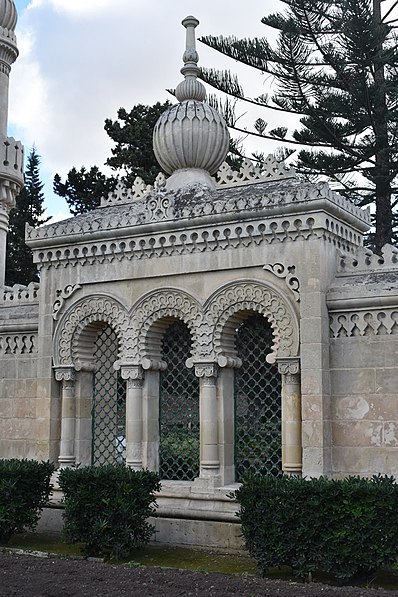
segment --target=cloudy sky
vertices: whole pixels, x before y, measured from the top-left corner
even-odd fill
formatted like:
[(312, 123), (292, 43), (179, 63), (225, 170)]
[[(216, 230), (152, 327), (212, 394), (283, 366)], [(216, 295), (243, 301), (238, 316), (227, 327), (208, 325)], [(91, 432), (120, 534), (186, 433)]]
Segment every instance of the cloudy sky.
[[(21, 140), (28, 151), (34, 143), (42, 159), (41, 176), (45, 184), (47, 213), (57, 217), (68, 212), (65, 202), (52, 194), (52, 177), (57, 172), (64, 177), (72, 167), (97, 165), (106, 171), (103, 165), (113, 145), (103, 128), (105, 118), (115, 118), (119, 107), (129, 108), (138, 103), (151, 104), (169, 98), (165, 89), (175, 87), (181, 79), (179, 71), (185, 43), (185, 30), (180, 23), (185, 16), (192, 13), (200, 20), (197, 35), (216, 34), (246, 36), (267, 35), (267, 28), (259, 22), (262, 16), (280, 7), (278, 0), (215, 0), (32, 0), (15, 0), (19, 15), (17, 34), (20, 57), (12, 67), (10, 89), (9, 134)], [(241, 67), (242, 83), (246, 82), (246, 91), (256, 96), (267, 91), (268, 81), (258, 73), (249, 73)], [(236, 67), (220, 55), (199, 43), (200, 65), (221, 68)], [(251, 149), (270, 150), (267, 146), (255, 145)]]

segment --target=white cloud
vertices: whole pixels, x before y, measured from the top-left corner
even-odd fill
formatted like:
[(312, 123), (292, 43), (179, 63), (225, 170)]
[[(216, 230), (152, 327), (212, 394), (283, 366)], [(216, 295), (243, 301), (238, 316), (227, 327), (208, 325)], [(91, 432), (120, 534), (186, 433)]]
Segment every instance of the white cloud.
[[(239, 36), (265, 35), (267, 31), (260, 21), (263, 15), (276, 9), (275, 0), (251, 0), (249, 15), (245, 4), (237, 0), (203, 0), (199, 3), (185, 0), (166, 2), (162, 0), (30, 0), (29, 9), (21, 13), (17, 28), (20, 57), (12, 69), (9, 120), (13, 133), (29, 148), (35, 143), (42, 158), (42, 170), (49, 177), (58, 171), (63, 176), (73, 167), (97, 165), (101, 167), (110, 154), (112, 143), (103, 129), (105, 118), (115, 118), (119, 107), (129, 108), (138, 103), (150, 104), (169, 97), (164, 89), (176, 86), (181, 79), (179, 71), (185, 43), (185, 32), (180, 22), (188, 14), (195, 14), (201, 22), (197, 34), (235, 34)], [(201, 65), (235, 69), (235, 63), (225, 63), (220, 55), (199, 44)], [(254, 73), (255, 84), (251, 90), (249, 82), (245, 91), (254, 95), (263, 92), (261, 74)], [(52, 210), (63, 209), (57, 207), (52, 197)], [(51, 189), (48, 185), (45, 192), (51, 196)]]

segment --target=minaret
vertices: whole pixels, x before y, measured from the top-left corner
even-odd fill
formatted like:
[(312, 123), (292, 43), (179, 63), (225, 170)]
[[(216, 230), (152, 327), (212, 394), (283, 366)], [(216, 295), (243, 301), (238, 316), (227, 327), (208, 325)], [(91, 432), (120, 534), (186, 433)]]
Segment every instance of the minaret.
[(15, 205), (15, 199), (23, 185), (23, 147), (20, 142), (7, 137), (9, 82), (9, 77), (11, 66), (18, 56), (16, 37), (14, 32), (17, 20), (17, 12), (13, 0), (0, 0), (0, 287), (4, 287), (6, 255), (6, 242), (9, 220), (9, 212)]
[(185, 78), (176, 88), (175, 95), (179, 103), (174, 105), (163, 113), (155, 125), (153, 139), (153, 143), (155, 155), (164, 172), (171, 175), (166, 184), (167, 190), (173, 190), (191, 185), (200, 184), (213, 189), (215, 185), (211, 176), (215, 174), (225, 159), (229, 146), (229, 135), (227, 126), (221, 115), (206, 102), (206, 91), (203, 85), (197, 78), (200, 70), (197, 65), (199, 58), (196, 50), (195, 29), (200, 22), (194, 17), (189, 15), (181, 23), (186, 29), (186, 48), (183, 58), (184, 65), (181, 71)]

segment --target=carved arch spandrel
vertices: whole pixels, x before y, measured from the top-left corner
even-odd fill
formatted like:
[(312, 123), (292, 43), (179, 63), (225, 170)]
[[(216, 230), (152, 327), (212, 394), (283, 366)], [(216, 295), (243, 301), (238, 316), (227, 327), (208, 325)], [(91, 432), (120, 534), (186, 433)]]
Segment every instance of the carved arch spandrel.
[(126, 334), (128, 329), (129, 319), (127, 310), (120, 301), (107, 295), (98, 294), (82, 298), (68, 308), (59, 321), (54, 336), (54, 367), (71, 366), (78, 370), (92, 365), (95, 338), (99, 330), (106, 325), (110, 325), (116, 333), (119, 339), (120, 354), (124, 353), (127, 342)]
[(180, 319), (186, 323), (191, 333), (192, 341), (192, 354), (196, 354), (199, 341), (199, 336), (198, 332), (203, 321), (203, 309), (198, 300), (183, 290), (171, 288), (152, 291), (140, 299), (131, 310), (131, 318), (128, 333), (128, 344), (126, 348), (125, 356), (128, 361), (139, 363), (144, 359), (155, 360), (160, 360), (160, 344), (164, 331), (173, 320)]
[[(237, 326), (251, 312), (258, 312), (268, 320), (273, 330), (274, 336), (274, 341), (271, 354), (267, 357), (267, 362), (275, 362), (276, 358), (297, 356), (299, 351), (299, 324), (298, 317), (293, 306), (288, 299), (272, 286), (255, 280), (239, 280), (228, 284), (215, 292), (208, 300), (205, 305), (205, 320), (210, 330), (208, 352), (213, 346), (215, 359), (236, 357), (235, 342), (235, 331)], [(206, 347), (202, 344), (201, 349), (206, 351)]]

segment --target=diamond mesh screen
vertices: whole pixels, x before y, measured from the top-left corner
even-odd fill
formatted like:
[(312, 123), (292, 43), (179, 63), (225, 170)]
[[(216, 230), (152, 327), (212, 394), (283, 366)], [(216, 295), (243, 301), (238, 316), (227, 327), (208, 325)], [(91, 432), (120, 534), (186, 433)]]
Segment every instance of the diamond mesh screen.
[(162, 357), (168, 364), (167, 370), (161, 373), (160, 382), (160, 416), (159, 425), (160, 447), (160, 478), (170, 480), (192, 480), (199, 475), (199, 383), (193, 369), (188, 369), (185, 364), (186, 359), (190, 356), (191, 346), (191, 338), (189, 330), (183, 322), (177, 320), (167, 329), (162, 342)]
[(240, 481), (245, 473), (260, 471), (276, 475), (281, 472), (281, 378), (279, 374), (277, 365), (266, 363), (266, 355), (270, 353), (273, 340), (272, 329), (267, 320), (259, 314), (253, 314), (239, 326), (236, 335), (236, 348), (239, 356), (242, 360), (242, 367), (235, 371), (235, 473), (236, 481)]
[(125, 462), (125, 423), (126, 401), (126, 382), (121, 378), (120, 371), (114, 371), (113, 364), (117, 360), (118, 350), (118, 342), (117, 335), (108, 325), (99, 333), (95, 343), (94, 360), (96, 367), (94, 378), (94, 385), (92, 409), (92, 464), (98, 465)]

